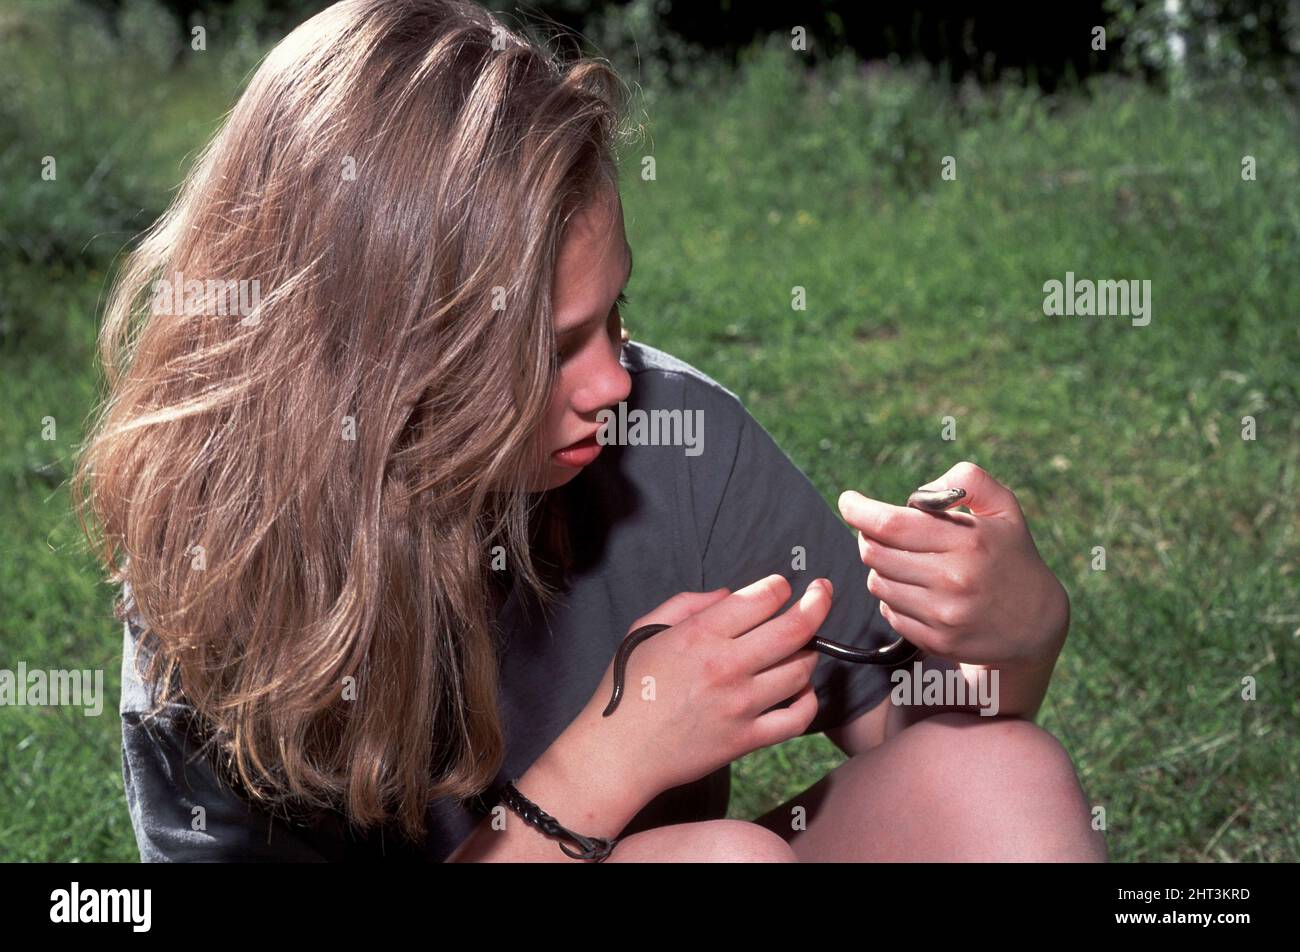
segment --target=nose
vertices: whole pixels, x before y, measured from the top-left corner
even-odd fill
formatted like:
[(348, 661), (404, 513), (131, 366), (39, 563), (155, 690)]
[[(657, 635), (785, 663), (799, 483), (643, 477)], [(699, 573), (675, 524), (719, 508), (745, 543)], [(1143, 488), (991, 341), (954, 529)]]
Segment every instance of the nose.
[(598, 348), (598, 354), (592, 357), (589, 367), (582, 368), (581, 382), (572, 399), (572, 408), (579, 414), (588, 415), (626, 400), (631, 390), (631, 376), (618, 359), (622, 353), (622, 342), (614, 342), (613, 346)]

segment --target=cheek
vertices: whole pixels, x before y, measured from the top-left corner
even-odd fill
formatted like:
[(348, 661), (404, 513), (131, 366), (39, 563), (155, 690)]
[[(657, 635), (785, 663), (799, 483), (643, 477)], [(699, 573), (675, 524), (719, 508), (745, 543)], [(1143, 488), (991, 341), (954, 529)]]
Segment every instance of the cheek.
[(562, 372), (556, 379), (554, 388), (549, 403), (547, 411), (547, 428), (548, 436), (552, 442), (564, 433), (564, 422), (569, 403), (569, 384)]

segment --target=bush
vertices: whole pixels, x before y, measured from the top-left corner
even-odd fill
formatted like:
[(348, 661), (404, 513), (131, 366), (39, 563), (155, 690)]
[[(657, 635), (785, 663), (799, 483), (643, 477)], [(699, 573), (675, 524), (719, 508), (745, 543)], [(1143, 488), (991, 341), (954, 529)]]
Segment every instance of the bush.
[(151, 0), (134, 0), (123, 8), (116, 24), (103, 14), (69, 0), (20, 4), (0, 24), (0, 59), (7, 63), (0, 80), (0, 174), (7, 186), (0, 195), (0, 254), (28, 262), (103, 260), (133, 227), (143, 227), (160, 209), (148, 202), (149, 187), (157, 172), (141, 153), (141, 128), (159, 115), (175, 25), (166, 11)]

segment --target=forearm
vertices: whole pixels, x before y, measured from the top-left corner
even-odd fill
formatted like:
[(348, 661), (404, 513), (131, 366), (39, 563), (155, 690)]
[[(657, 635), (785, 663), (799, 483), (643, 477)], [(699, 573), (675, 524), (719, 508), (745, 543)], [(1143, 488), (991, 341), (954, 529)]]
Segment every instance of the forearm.
[[(651, 798), (616, 772), (608, 769), (580, 729), (570, 728), (518, 779), (517, 790), (568, 829), (585, 836), (612, 838), (619, 834)], [(583, 862), (569, 857), (560, 849), (558, 840), (552, 839), (504, 806), (504, 823), (494, 815), (487, 816), (448, 858), (448, 862)]]

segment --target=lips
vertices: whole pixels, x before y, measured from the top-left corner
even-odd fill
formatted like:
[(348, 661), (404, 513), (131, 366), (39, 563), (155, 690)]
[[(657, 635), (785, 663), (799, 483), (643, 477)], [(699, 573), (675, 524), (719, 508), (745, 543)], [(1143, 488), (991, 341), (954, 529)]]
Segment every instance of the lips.
[(597, 438), (599, 430), (592, 433), (588, 436), (566, 446), (561, 448), (562, 450), (582, 448), (585, 448), (597, 445)]
[(554, 451), (552, 458), (561, 465), (576, 468), (582, 468), (594, 461), (603, 449), (597, 438), (599, 430), (594, 433), (564, 448)]

